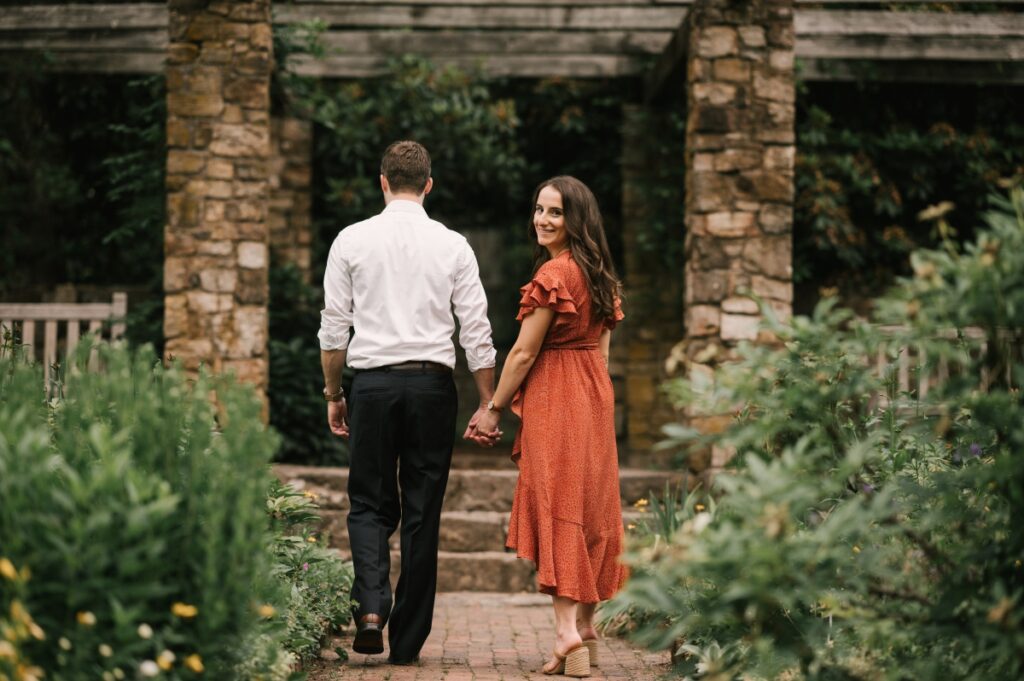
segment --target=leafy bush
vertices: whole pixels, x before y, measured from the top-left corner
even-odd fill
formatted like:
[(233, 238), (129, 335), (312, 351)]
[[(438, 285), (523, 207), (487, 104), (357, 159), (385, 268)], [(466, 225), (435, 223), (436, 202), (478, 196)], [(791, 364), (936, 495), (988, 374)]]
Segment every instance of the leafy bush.
[[(248, 641), (269, 636), (266, 659), (283, 658), (283, 628), (265, 615), (285, 597), (273, 576), (272, 537), (264, 509), (269, 481), (268, 463), (277, 441), (260, 422), (260, 404), (250, 389), (224, 378), (203, 376), (191, 386), (179, 370), (155, 365), (150, 347), (133, 354), (104, 345), (96, 349), (103, 371), (87, 371), (88, 347), (67, 370), (61, 396), (45, 401), (41, 368), (21, 363), (5, 352), (0, 365), (0, 554), (31, 571), (32, 579), (24, 586), (23, 603), (45, 634), (45, 639), (25, 642), (25, 653), (52, 679), (106, 679), (164, 670), (168, 679), (194, 678), (201, 669), (211, 678), (243, 678), (233, 672)], [(0, 580), (0, 600), (9, 598), (8, 582)]]
[[(692, 678), (923, 679), (1016, 679), (1024, 675), (1024, 612), (1024, 537), (1015, 527), (1012, 513), (1024, 503), (1024, 408), (1019, 387), (1024, 380), (1024, 191), (1019, 186), (984, 215), (987, 227), (961, 252), (949, 242), (944, 250), (919, 252), (913, 257), (915, 275), (878, 302), (877, 320), (902, 325), (897, 332), (864, 322), (826, 301), (811, 318), (795, 318), (791, 326), (774, 325), (781, 347), (747, 347), (740, 362), (720, 368), (714, 384), (680, 380), (671, 387), (683, 403), (716, 413), (736, 413), (734, 426), (717, 437), (695, 439), (692, 432), (679, 440), (686, 445), (729, 447), (736, 452), (730, 471), (716, 478), (721, 497), (713, 518), (684, 523), (668, 542), (636, 542), (629, 557), (635, 573), (612, 610), (638, 613), (637, 638), (651, 646), (673, 648), (684, 658), (679, 671)], [(950, 376), (921, 395), (912, 370), (909, 391), (900, 390), (898, 354), (912, 348), (932, 375), (945, 366)]]
[(327, 635), (350, 622), (353, 603), (349, 596), (354, 576), (351, 563), (340, 561), (337, 552), (328, 548), (310, 529), (321, 521), (316, 512), (315, 495), (310, 492), (300, 492), (291, 487), (278, 482), (273, 486), (267, 505), (277, 536), (275, 547), (277, 565), (274, 572), (289, 588), (286, 646), (301, 658), (307, 658), (317, 653), (327, 641)]

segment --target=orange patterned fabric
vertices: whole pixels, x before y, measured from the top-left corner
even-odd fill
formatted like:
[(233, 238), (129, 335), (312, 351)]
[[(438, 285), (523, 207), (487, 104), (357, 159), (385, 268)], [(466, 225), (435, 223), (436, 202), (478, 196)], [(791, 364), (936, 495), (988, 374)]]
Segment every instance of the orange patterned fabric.
[(581, 270), (567, 251), (542, 265), (530, 283), (522, 288), (518, 321), (542, 305), (557, 312), (535, 362), (510, 406), (522, 421), (512, 452), (519, 469), (506, 546), (537, 565), (539, 591), (588, 603), (609, 599), (619, 588), (627, 575), (618, 559), (622, 551), (623, 533), (618, 466), (614, 427), (614, 397), (609, 374), (598, 345), (601, 333), (624, 317), (616, 300), (615, 319), (597, 319), (592, 316), (591, 299)]

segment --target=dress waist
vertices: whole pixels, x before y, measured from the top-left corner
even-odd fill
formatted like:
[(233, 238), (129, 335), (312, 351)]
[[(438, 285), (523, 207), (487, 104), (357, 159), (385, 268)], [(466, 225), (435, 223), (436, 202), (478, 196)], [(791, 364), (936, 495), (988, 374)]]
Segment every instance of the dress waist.
[(541, 346), (541, 350), (595, 350), (599, 348), (598, 343), (594, 342), (568, 342), (570, 343), (552, 344), (545, 344)]

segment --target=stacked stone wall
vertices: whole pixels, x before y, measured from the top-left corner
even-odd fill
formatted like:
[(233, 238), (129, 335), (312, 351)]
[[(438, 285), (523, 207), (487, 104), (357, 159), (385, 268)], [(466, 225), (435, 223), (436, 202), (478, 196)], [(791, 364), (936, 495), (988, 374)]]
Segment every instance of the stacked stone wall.
[[(763, 300), (782, 319), (790, 317), (792, 306), (792, 215), (795, 130), (794, 26), (792, 0), (699, 0), (689, 18), (686, 214), (685, 321), (689, 374), (704, 372), (712, 376), (714, 364), (731, 359), (740, 341), (772, 342), (770, 335), (758, 328), (763, 316), (753, 295)], [(727, 421), (720, 415), (689, 414), (691, 423), (704, 431), (718, 430)], [(722, 464), (725, 454), (716, 452), (712, 464)]]
[(272, 67), (272, 39), (269, 0), (198, 2), (194, 0), (170, 0), (167, 78), (167, 214), (164, 275), (166, 352), (194, 372), (202, 363), (217, 372), (230, 371), (265, 391), (267, 381), (268, 223), (270, 133), (269, 84)]

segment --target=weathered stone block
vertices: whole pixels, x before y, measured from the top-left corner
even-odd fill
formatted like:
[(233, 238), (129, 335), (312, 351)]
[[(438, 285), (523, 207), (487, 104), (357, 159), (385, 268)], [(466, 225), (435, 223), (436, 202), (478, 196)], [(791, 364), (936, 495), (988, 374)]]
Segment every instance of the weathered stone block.
[(772, 69), (783, 72), (792, 72), (794, 67), (795, 55), (794, 51), (789, 49), (778, 49), (776, 50), (771, 50), (769, 54), (769, 64)]
[(687, 337), (700, 337), (718, 334), (721, 322), (721, 311), (717, 305), (691, 305), (686, 307), (685, 320), (685, 332)]
[(222, 368), (224, 372), (230, 372), (234, 374), (240, 382), (252, 385), (263, 386), (267, 385), (268, 367), (268, 362), (264, 359), (228, 359), (223, 362)]
[(169, 148), (179, 148), (188, 146), (190, 139), (190, 132), (187, 124), (179, 118), (169, 118), (166, 125), (167, 144)]
[(705, 105), (693, 108), (688, 118), (688, 131), (703, 133), (724, 133), (734, 129), (734, 112), (730, 107)]
[(239, 78), (231, 81), (224, 87), (224, 98), (228, 101), (248, 108), (267, 107), (269, 100), (269, 78)]
[(695, 210), (702, 212), (710, 212), (728, 209), (732, 194), (729, 181), (720, 174), (713, 172), (691, 172), (687, 195), (687, 200), (691, 202)]
[(232, 162), (228, 160), (214, 158), (209, 161), (207, 165), (207, 174), (211, 179), (228, 180), (234, 178), (234, 166)]
[(187, 292), (188, 308), (192, 311), (209, 315), (219, 312), (225, 312), (231, 309), (231, 300), (230, 296), (226, 297), (217, 293), (211, 292), (191, 290)]
[(704, 271), (688, 270), (685, 277), (686, 281), (686, 303), (718, 303), (727, 296), (728, 271), (718, 270)]
[(793, 77), (781, 76), (768, 77), (761, 74), (754, 74), (753, 81), (753, 87), (755, 96), (775, 101), (792, 102), (795, 97), (795, 89)]
[(760, 316), (742, 315), (723, 313), (721, 317), (721, 338), (726, 341), (753, 340), (757, 339), (757, 332), (758, 326), (761, 320)]
[(747, 47), (762, 47), (766, 45), (766, 40), (765, 29), (761, 26), (741, 26), (738, 30), (740, 39), (743, 45)]
[(735, 100), (736, 94), (736, 86), (722, 83), (704, 83), (698, 82), (692, 84), (692, 91), (694, 98), (697, 102), (706, 102), (716, 106), (719, 106), (731, 103)]
[(784, 280), (792, 278), (792, 239), (790, 235), (753, 238), (748, 239), (744, 246), (743, 256), (745, 269), (752, 274), (762, 274), (771, 278)]
[(251, 269), (262, 268), (266, 268), (268, 264), (267, 257), (267, 248), (266, 243), (247, 241), (238, 243), (237, 248), (239, 267)]
[(744, 60), (736, 58), (724, 58), (714, 60), (713, 65), (713, 76), (715, 79), (735, 82), (744, 82), (750, 79), (751, 70), (750, 63)]
[(714, 26), (705, 28), (698, 33), (699, 37), (697, 43), (696, 55), (705, 58), (713, 58), (734, 55), (738, 53), (738, 35), (735, 28), (726, 26)]
[(197, 252), (202, 255), (217, 256), (224, 257), (233, 255), (234, 251), (234, 244), (230, 241), (203, 240), (197, 244)]
[(224, 23), (218, 17), (205, 14), (197, 14), (192, 17), (189, 23), (185, 35), (186, 39), (190, 41), (197, 42), (209, 40), (218, 40), (221, 36), (221, 29)]
[(695, 150), (703, 150), (707, 151), (720, 149), (726, 147), (726, 140), (725, 136), (721, 135), (692, 134), (687, 137), (689, 148)]
[(235, 300), (239, 303), (245, 305), (265, 305), (268, 301), (269, 291), (267, 273), (266, 269), (238, 269), (238, 283), (235, 293)]
[(715, 155), (708, 153), (694, 153), (691, 170), (699, 172), (706, 171), (714, 171), (714, 165)]
[(229, 342), (226, 357), (230, 359), (243, 359), (263, 356), (266, 350), (268, 331), (268, 321), (267, 310), (265, 306), (237, 306), (232, 317), (231, 330), (233, 336)]
[(745, 297), (731, 297), (722, 301), (722, 311), (727, 313), (753, 315), (759, 313), (759, 308), (757, 303), (752, 299)]
[(187, 307), (187, 301), (184, 295), (177, 294), (166, 296), (164, 307), (164, 332), (165, 338), (169, 339), (184, 336), (189, 332), (189, 317)]
[(181, 291), (189, 288), (189, 278), (190, 270), (188, 258), (174, 255), (168, 254), (164, 261), (164, 289), (167, 293)]
[[(195, 62), (199, 55), (199, 50), (197, 46), (191, 43), (175, 42), (168, 45), (167, 60), (168, 65), (180, 65), (189, 64)], [(167, 74), (169, 78), (173, 69), (168, 69)]]
[(206, 163), (206, 158), (203, 154), (190, 151), (186, 151), (177, 149), (169, 149), (167, 156), (167, 173), (193, 174), (202, 170)]
[(167, 198), (168, 221), (172, 226), (181, 227), (187, 227), (199, 225), (199, 219), (201, 202), (194, 196), (182, 193), (172, 193)]
[(266, 203), (259, 201), (237, 200), (228, 204), (226, 215), (228, 220), (249, 222), (254, 221), (262, 221), (266, 219), (267, 215)]
[(192, 94), (181, 92), (169, 92), (167, 96), (167, 112), (169, 116), (196, 117), (206, 117), (219, 115), (223, 109), (224, 104), (223, 100), (219, 94)]
[(230, 182), (215, 180), (192, 180), (187, 184), (185, 189), (186, 193), (196, 196), (217, 199), (227, 199), (232, 197), (232, 185)]
[(256, 182), (249, 182), (237, 180), (232, 183), (232, 193), (235, 198), (246, 198), (259, 200), (267, 197), (269, 189), (269, 185), (266, 181)]
[(755, 215), (752, 213), (723, 211), (707, 214), (706, 231), (713, 236), (725, 238), (735, 238), (749, 235), (756, 233), (755, 226)]
[(225, 107), (220, 119), (222, 123), (240, 124), (245, 122), (245, 118), (242, 107), (237, 104), (228, 104)]
[(768, 44), (773, 47), (793, 49), (795, 41), (795, 33), (792, 21), (786, 22), (773, 23), (768, 27), (767, 36)]
[(736, 187), (741, 191), (744, 198), (763, 201), (788, 202), (792, 200), (794, 188), (792, 176), (780, 171), (775, 172), (747, 172), (737, 179)]
[(208, 41), (203, 43), (200, 54), (200, 62), (209, 65), (221, 65), (230, 63), (233, 55), (233, 51), (231, 47), (223, 43)]
[(731, 242), (717, 238), (694, 234), (690, 232), (687, 236), (687, 261), (692, 268), (700, 270), (709, 270), (728, 269), (732, 259), (725, 250), (725, 246)]
[(764, 232), (770, 234), (779, 234), (792, 232), (793, 219), (792, 206), (788, 204), (768, 204), (761, 209), (758, 215), (758, 223)]
[(765, 146), (764, 159), (764, 168), (767, 170), (793, 170), (795, 162), (795, 147), (790, 145), (780, 146), (775, 145)]
[(758, 275), (753, 275), (751, 279), (751, 289), (754, 294), (765, 299), (774, 300), (791, 303), (793, 299), (793, 285), (791, 281), (782, 281)]
[(715, 154), (715, 170), (719, 172), (728, 172), (738, 170), (747, 170), (760, 167), (762, 163), (762, 156), (760, 151), (756, 149), (727, 149)]
[(236, 287), (238, 277), (236, 269), (205, 269), (199, 273), (201, 288), (206, 291), (215, 292), (233, 292)]
[[(219, 124), (215, 124), (213, 131), (213, 139), (210, 146), (212, 152), (220, 156), (235, 157), (251, 156), (266, 157), (269, 153), (269, 131), (266, 126)], [(241, 167), (236, 167), (236, 171), (241, 171)], [(266, 171), (264, 167), (263, 172), (264, 177)]]

